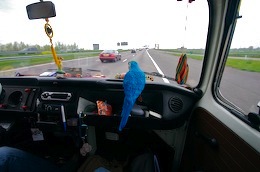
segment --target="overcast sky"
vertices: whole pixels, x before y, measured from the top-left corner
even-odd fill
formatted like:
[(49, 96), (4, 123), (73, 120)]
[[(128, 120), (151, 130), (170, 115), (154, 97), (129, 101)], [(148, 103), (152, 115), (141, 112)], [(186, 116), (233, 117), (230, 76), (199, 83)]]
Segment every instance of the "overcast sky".
[[(182, 2), (177, 2), (177, 0), (102, 0), (95, 0), (91, 1), (85, 0), (51, 0), (55, 4), (57, 16), (54, 18), (50, 18), (50, 23), (54, 31), (53, 42), (61, 42), (67, 44), (72, 44), (75, 42), (80, 48), (91, 49), (94, 43), (100, 44), (101, 48), (114, 48), (117, 42), (129, 42), (129, 48), (139, 47), (148, 44), (153, 47), (156, 42), (160, 45), (160, 48), (177, 48), (183, 46), (190, 48), (205, 48), (208, 20), (208, 6), (206, 1), (197, 0), (189, 5), (186, 0)], [(49, 41), (44, 31), (45, 20), (29, 20), (26, 13), (26, 5), (39, 1), (33, 0), (0, 0), (0, 17), (1, 15), (0, 42), (2, 44), (14, 41), (42, 45), (49, 44)], [(243, 17), (238, 21), (235, 35), (232, 46), (237, 48), (253, 46), (260, 47), (260, 26), (258, 22), (260, 15), (260, 0), (243, 0), (240, 12)]]

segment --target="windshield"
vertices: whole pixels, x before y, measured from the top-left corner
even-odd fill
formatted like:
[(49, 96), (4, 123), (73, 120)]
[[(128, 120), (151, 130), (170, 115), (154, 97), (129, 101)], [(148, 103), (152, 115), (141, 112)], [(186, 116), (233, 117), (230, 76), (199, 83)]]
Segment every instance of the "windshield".
[(115, 51), (113, 50), (105, 50), (100, 53), (115, 53)]
[[(63, 71), (67, 73), (71, 71), (80, 71), (79, 75), (65, 75), (68, 76), (78, 76), (82, 78), (91, 76), (95, 76), (94, 71), (106, 78), (116, 79), (119, 74), (128, 72), (128, 62), (133, 60), (137, 61), (143, 71), (145, 71), (148, 77), (147, 82), (153, 82), (173, 84), (185, 84), (195, 87), (199, 82), (206, 43), (208, 24), (208, 18), (209, 14), (207, 1), (186, 1), (166, 0), (161, 3), (160, 1), (148, 0), (133, 0), (129, 1), (113, 0), (99, 0), (91, 1), (77, 0), (73, 1), (53, 0), (56, 11), (56, 17), (49, 18), (49, 24), (53, 30), (52, 42), (58, 58), (61, 62)], [(50, 40), (44, 31), (45, 19), (29, 20), (26, 11), (26, 6), (39, 1), (31, 0), (5, 0), (0, 2), (0, 12), (2, 25), (0, 35), (0, 77), (35, 76), (55, 76), (52, 72), (58, 69), (52, 54)], [(186, 80), (180, 83), (176, 82), (177, 75), (184, 67), (186, 71)], [(178, 67), (178, 63), (182, 54), (186, 54), (187, 60), (184, 65)], [(113, 55), (101, 54), (102, 50), (109, 50), (106, 52), (118, 51), (118, 53)]]

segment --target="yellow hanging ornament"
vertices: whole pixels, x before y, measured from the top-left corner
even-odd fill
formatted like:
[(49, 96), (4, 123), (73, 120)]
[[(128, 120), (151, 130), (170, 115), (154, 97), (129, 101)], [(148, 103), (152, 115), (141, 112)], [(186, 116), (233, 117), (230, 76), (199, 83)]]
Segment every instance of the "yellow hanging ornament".
[(52, 42), (53, 32), (53, 30), (49, 23), (48, 17), (46, 20), (45, 18), (46, 24), (44, 26), (46, 35), (49, 37), (51, 45), (51, 50), (53, 57), (55, 63), (58, 69), (57, 68), (57, 72), (58, 74), (62, 74), (66, 73), (62, 70), (62, 58), (59, 58), (56, 53), (55, 49)]

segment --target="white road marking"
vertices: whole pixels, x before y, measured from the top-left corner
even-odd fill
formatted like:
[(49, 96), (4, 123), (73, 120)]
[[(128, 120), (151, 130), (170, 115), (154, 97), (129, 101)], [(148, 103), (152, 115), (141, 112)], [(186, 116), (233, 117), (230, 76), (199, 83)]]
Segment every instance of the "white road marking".
[[(160, 74), (164, 76), (164, 75), (162, 71), (156, 63), (146, 49), (146, 52), (150, 58), (156, 68), (159, 73)], [(165, 83), (170, 83), (168, 79), (164, 78), (162, 78)]]
[(126, 62), (127, 60), (128, 59), (124, 59), (123, 62)]

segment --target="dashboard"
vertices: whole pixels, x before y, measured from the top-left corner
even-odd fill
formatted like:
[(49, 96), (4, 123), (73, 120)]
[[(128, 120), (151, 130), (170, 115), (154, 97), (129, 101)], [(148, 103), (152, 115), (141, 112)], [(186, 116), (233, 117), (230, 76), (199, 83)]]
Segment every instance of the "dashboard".
[[(122, 80), (104, 79), (91, 79), (71, 78), (61, 79), (49, 77), (19, 77), (15, 78), (1, 78), (0, 82), (2, 86), (2, 91), (0, 97), (0, 122), (9, 121), (14, 122), (22, 118), (32, 118), (41, 129), (46, 130), (60, 130), (69, 129), (79, 125), (100, 126), (110, 128), (118, 128), (121, 117), (121, 112), (124, 96), (123, 84)], [(200, 97), (199, 91), (190, 90), (177, 86), (158, 84), (151, 82), (146, 84), (145, 88), (136, 103), (131, 113), (126, 127), (133, 128), (164, 129), (172, 129), (181, 126), (188, 118), (193, 106)], [(107, 114), (100, 113), (98, 103), (101, 102), (110, 108), (111, 113)]]

